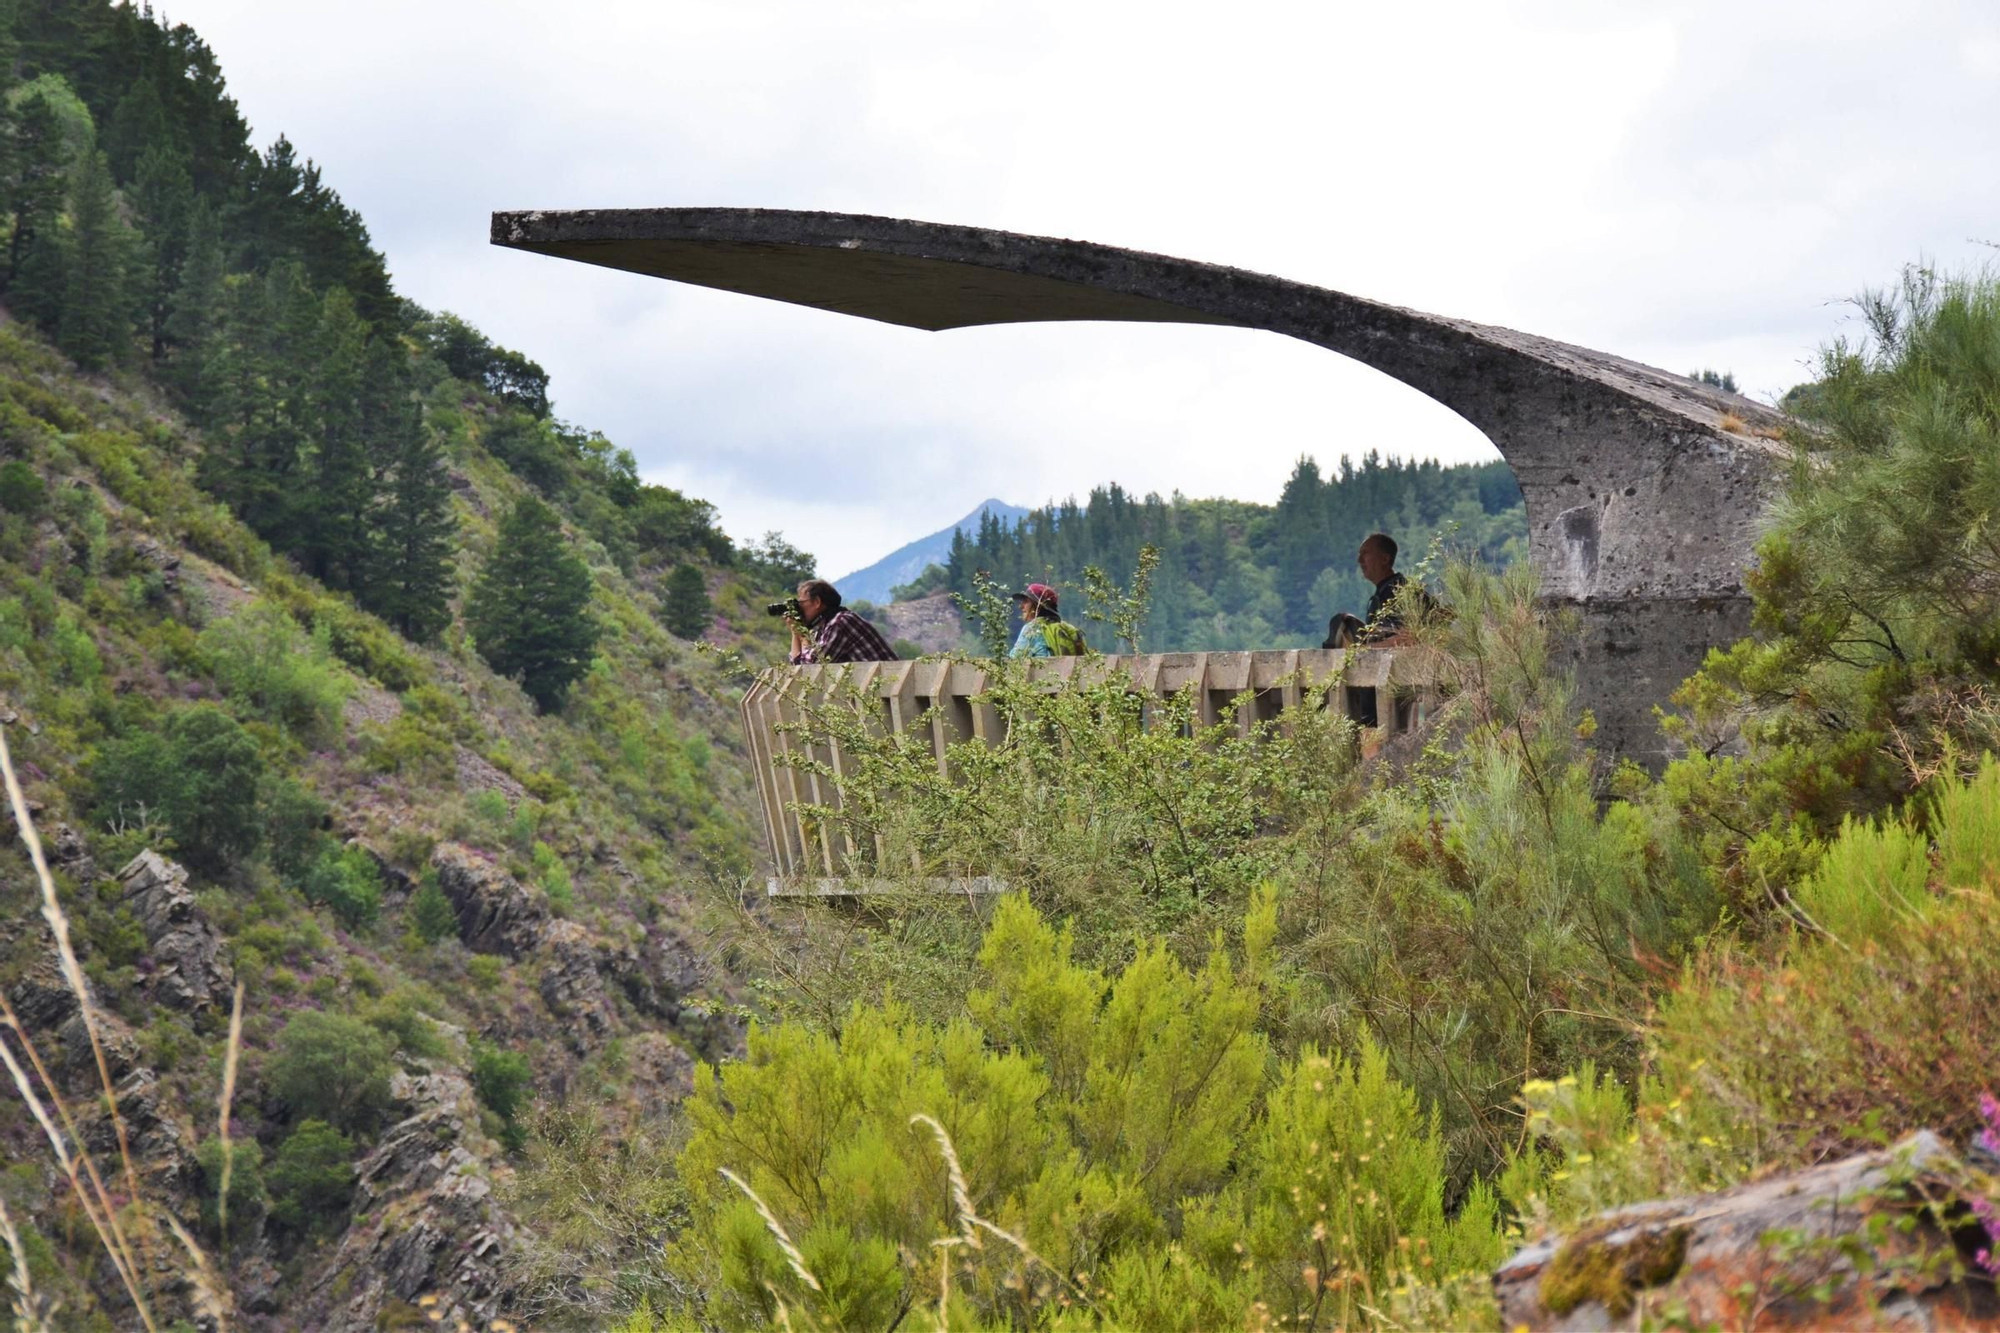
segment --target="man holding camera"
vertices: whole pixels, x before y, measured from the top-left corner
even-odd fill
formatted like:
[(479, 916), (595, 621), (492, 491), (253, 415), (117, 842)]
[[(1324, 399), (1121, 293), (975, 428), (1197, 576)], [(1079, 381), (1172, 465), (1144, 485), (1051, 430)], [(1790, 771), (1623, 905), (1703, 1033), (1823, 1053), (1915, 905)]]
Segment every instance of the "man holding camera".
[(894, 651), (870, 622), (842, 607), (840, 594), (830, 583), (814, 578), (798, 585), (792, 604), (780, 604), (773, 609), (785, 614), (792, 633), (791, 663), (797, 665), (865, 661), (898, 660)]

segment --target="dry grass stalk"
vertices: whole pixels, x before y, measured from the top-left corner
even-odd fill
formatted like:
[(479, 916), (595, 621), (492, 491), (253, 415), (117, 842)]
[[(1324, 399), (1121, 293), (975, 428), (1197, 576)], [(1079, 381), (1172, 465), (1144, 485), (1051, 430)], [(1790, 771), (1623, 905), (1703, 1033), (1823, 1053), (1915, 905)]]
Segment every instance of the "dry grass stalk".
[(41, 890), (43, 914), (54, 936), (62, 973), (76, 996), (114, 1125), (129, 1194), (136, 1201), (141, 1195), (131, 1156), (126, 1126), (120, 1112), (98, 1030), (98, 1020), (83, 973), (70, 941), (67, 919), (61, 908), (54, 883), (12, 762), (4, 729), (0, 727), (0, 775), (4, 781), (20, 835), (29, 851)]
[(927, 1114), (917, 1113), (910, 1118), (910, 1125), (923, 1124), (930, 1128), (939, 1146), (946, 1165), (954, 1205), (961, 1230), (959, 1239), (973, 1249), (983, 1248), (974, 1224), (979, 1220), (970, 1202), (966, 1181), (953, 1143), (941, 1123)]
[(233, 1312), (233, 1302), (228, 1298), (226, 1286), (220, 1281), (207, 1255), (177, 1219), (163, 1210), (162, 1215), (171, 1232), (186, 1251), (195, 1269), (196, 1281), (192, 1283), (192, 1301), (198, 1313), (211, 1321), (219, 1333), (228, 1333), (229, 1317)]
[(47, 1333), (48, 1323), (38, 1309), (24, 1247), (4, 1202), (0, 1200), (0, 1239), (4, 1241), (13, 1262), (13, 1270), (8, 1279), (15, 1295), (10, 1302), (18, 1333)]
[(107, 1221), (116, 1212), (99, 1184), (97, 1200), (85, 1186), (76, 1160), (69, 1152), (63, 1136), (6, 1042), (0, 1039), (0, 1059), (48, 1141), (57, 1161), (132, 1300), (148, 1330), (156, 1329), (136, 1280), (136, 1272), (122, 1246), (115, 1241)]
[(230, 1117), (237, 1075), (241, 1041), (244, 983), (239, 980), (234, 991), (222, 1083), (218, 1107), (218, 1135), (222, 1150), (222, 1163), (218, 1202), (219, 1231), (226, 1249), (228, 1234), (228, 1202), (233, 1166), (233, 1146), (230, 1139)]
[(14, 1031), (41, 1087), (48, 1091), (50, 1100), (71, 1142), (78, 1145), (79, 1163), (90, 1183), (117, 1247), (113, 1255), (114, 1265), (122, 1258), (125, 1271), (137, 1274), (139, 1267), (119, 1219), (117, 1210), (92, 1158), (82, 1147), (84, 1140), (71, 1112), (33, 1044), (25, 1027), (19, 1020), (4, 995), (0, 993), (0, 1022)]
[(822, 1292), (822, 1288), (817, 1278), (807, 1269), (802, 1255), (772, 1211), (745, 1181), (728, 1168), (717, 1168), (720, 1174), (743, 1193), (752, 1203), (780, 1248), (795, 1275), (813, 1291)]
[[(98, 1018), (81, 968), (70, 942), (68, 927), (45, 856), (14, 767), (4, 728), (0, 728), (0, 770), (20, 837), (29, 850), (41, 893), (43, 914), (55, 940), (60, 969), (76, 997), (116, 1134), (129, 1194), (135, 1205), (142, 1201), (127, 1135), (98, 1031)], [(9, 1073), (49, 1139), (77, 1197), (85, 1209), (149, 1332), (157, 1328), (139, 1287), (139, 1266), (125, 1237), (117, 1211), (84, 1147), (73, 1120), (16, 1015), (6, 1006), (6, 1024), (15, 1031), (76, 1144), (103, 1213), (100, 1221), (79, 1177), (76, 1162), (62, 1145), (62, 1138), (11, 1054), (4, 1054)]]
[(1726, 432), (1741, 434), (1746, 431), (1746, 423), (1743, 418), (1732, 412), (1724, 412), (1719, 417), (1717, 424), (1719, 429)]

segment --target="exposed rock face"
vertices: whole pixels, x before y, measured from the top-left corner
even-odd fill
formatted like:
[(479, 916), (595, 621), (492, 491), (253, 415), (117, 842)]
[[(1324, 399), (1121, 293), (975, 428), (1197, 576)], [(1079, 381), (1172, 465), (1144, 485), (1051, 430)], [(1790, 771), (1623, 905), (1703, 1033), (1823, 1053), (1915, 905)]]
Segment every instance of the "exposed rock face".
[(696, 949), (671, 928), (651, 927), (640, 943), (604, 944), (601, 965), (606, 975), (617, 984), (635, 1010), (643, 1016), (671, 1022), (705, 1058), (717, 1059), (741, 1046), (743, 1025), (731, 1015), (690, 1008), (688, 1000), (699, 992), (701, 976)]
[(515, 1226), (497, 1205), (480, 1156), (493, 1156), (492, 1144), (477, 1141), (478, 1157), (466, 1144), (477, 1133), (478, 1113), (468, 1081), (453, 1072), (396, 1076), (391, 1095), (412, 1113), (387, 1131), (359, 1165), (353, 1219), (335, 1252), (316, 1267), (281, 1320), (267, 1327), (310, 1328), (330, 1333), (374, 1333), (387, 1311), (404, 1308), (421, 1323), (426, 1308), (440, 1327), (484, 1326), (505, 1311), (506, 1294), (500, 1260), (513, 1242)]
[(517, 959), (532, 951), (540, 940), (547, 917), (546, 906), (510, 875), (477, 852), (458, 843), (442, 843), (435, 849), (430, 863), (437, 873), (439, 886), (457, 914), (460, 941), (476, 952), (501, 954)]
[[(1710, 1196), (1637, 1205), (1607, 1213), (1570, 1237), (1548, 1239), (1521, 1250), (1494, 1275), (1504, 1326), (1510, 1329), (1638, 1329), (1671, 1318), (1675, 1327), (1911, 1329), (1961, 1328), (2000, 1318), (2000, 1302), (1990, 1281), (1951, 1277), (1967, 1235), (1948, 1235), (1920, 1212), (1923, 1199), (1952, 1199), (1965, 1169), (1933, 1134), (1921, 1131), (1894, 1147), (1755, 1182)], [(1873, 1263), (1857, 1268), (1853, 1249), (1872, 1255)]]
[(598, 967), (598, 950), (588, 931), (573, 921), (554, 921), (543, 935), (548, 956), (540, 978), (540, 992), (551, 1013), (561, 1021), (566, 1041), (580, 1057), (597, 1048), (610, 1033), (616, 1019)]
[(917, 644), (927, 653), (946, 652), (958, 647), (962, 626), (960, 613), (949, 593), (938, 593), (923, 598), (894, 603), (878, 608), (873, 618), (889, 640), (905, 639)]
[(222, 939), (186, 886), (186, 870), (149, 849), (140, 853), (117, 874), (124, 891), (124, 903), (143, 927), (155, 967), (146, 984), (158, 1000), (177, 1008), (195, 1012), (213, 1006), (228, 1008), (234, 983), (233, 969), (221, 953)]
[[(24, 1027), (40, 1041), (43, 1034), (55, 1034), (54, 1050), (44, 1043), (38, 1047), (51, 1064), (51, 1074), (67, 1095), (89, 1094), (99, 1088), (100, 1082), (87, 1030), (75, 995), (63, 976), (53, 946), (29, 967), (8, 992), (8, 1000)], [(139, 1051), (137, 1038), (128, 1025), (107, 1010), (92, 987), (93, 1008), (98, 1018), (98, 1033), (111, 1079), (120, 1079), (137, 1066)]]

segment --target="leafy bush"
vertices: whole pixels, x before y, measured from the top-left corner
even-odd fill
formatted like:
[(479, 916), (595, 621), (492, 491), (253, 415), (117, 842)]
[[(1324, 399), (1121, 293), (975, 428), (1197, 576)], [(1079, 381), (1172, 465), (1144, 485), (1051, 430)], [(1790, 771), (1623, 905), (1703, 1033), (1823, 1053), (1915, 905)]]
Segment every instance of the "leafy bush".
[(268, 1074), (273, 1091), (286, 1103), (295, 1121), (317, 1119), (349, 1132), (364, 1132), (373, 1127), (388, 1103), (390, 1075), (393, 1071), (394, 1044), (390, 1038), (359, 1018), (308, 1010), (296, 1011), (279, 1035), (278, 1048)]
[(211, 1237), (227, 1240), (243, 1240), (255, 1235), (266, 1213), (268, 1202), (262, 1171), (264, 1153), (254, 1138), (229, 1140), (230, 1172), (227, 1214), (228, 1236), (223, 1236), (220, 1204), (224, 1145), (221, 1139), (203, 1139), (195, 1153), (203, 1184), (200, 1206), (202, 1223)]
[(23, 460), (15, 459), (0, 466), (0, 510), (32, 519), (40, 516), (46, 508), (48, 496), (46, 483), (32, 465)]
[(313, 904), (327, 906), (342, 925), (351, 930), (358, 930), (372, 924), (378, 918), (382, 896), (381, 876), (373, 858), (360, 847), (340, 847), (328, 844), (308, 866), (300, 880), (300, 892)]
[(308, 638), (281, 607), (260, 601), (203, 631), (200, 644), (212, 661), (215, 679), (225, 692), (267, 720), (278, 723), (308, 741), (326, 740), (338, 733), (342, 707), (353, 690), (353, 679), (335, 662), (324, 630)]
[(458, 925), (456, 914), (450, 902), (439, 886), (435, 872), (427, 870), (417, 891), (411, 898), (408, 909), (411, 928), (425, 944), (435, 944), (446, 938), (457, 935)]
[(281, 1225), (298, 1234), (324, 1234), (339, 1229), (355, 1187), (354, 1149), (350, 1138), (320, 1119), (305, 1119), (281, 1145), (267, 1173), (266, 1185), (271, 1197), (271, 1216)]
[[(1073, 941), (1016, 896), (1001, 903), (982, 949), (971, 1022), (932, 1026), (895, 1005), (854, 1009), (836, 1037), (791, 1024), (752, 1030), (748, 1060), (698, 1072), (681, 1163), (693, 1217), (674, 1253), (690, 1288), (710, 1293), (699, 1317), (728, 1327), (761, 1326), (776, 1316), (776, 1299), (836, 1326), (883, 1326), (913, 1297), (930, 1303), (942, 1280), (953, 1322), (1032, 1325), (1043, 1302), (1084, 1307), (1096, 1328), (1240, 1326), (1257, 1304), (1298, 1321), (1330, 1299), (1341, 1323), (1360, 1319), (1406, 1274), (1490, 1265), (1501, 1244), (1491, 1197), (1475, 1189), (1454, 1221), (1444, 1216), (1442, 1150), (1432, 1122), (1371, 1046), (1354, 1065), (1309, 1052), (1270, 1075), (1266, 1040), (1254, 1029), (1269, 977), (1276, 904), (1263, 898), (1247, 920), (1241, 971), (1217, 948), (1198, 973), (1151, 945), (1115, 979), (1071, 960)], [(797, 1243), (796, 1259), (786, 1257), (751, 1193)]]
[(170, 833), (181, 855), (200, 869), (219, 870), (231, 859), (256, 849), (263, 832), (258, 799), (265, 766), (256, 743), (233, 718), (214, 704), (197, 704), (170, 715), (163, 733), (140, 732), (102, 747), (91, 766), (98, 816), (107, 826), (158, 824)]
[(480, 1043), (475, 1046), (470, 1076), (473, 1086), (481, 1101), (505, 1121), (512, 1122), (524, 1104), (532, 1084), (532, 1068), (524, 1055), (495, 1045)]

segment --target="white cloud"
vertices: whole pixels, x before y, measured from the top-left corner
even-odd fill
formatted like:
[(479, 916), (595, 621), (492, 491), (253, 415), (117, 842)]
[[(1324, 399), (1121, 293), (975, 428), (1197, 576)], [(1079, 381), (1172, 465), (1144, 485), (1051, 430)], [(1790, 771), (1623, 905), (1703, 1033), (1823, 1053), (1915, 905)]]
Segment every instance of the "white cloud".
[(714, 500), (740, 536), (780, 526), (838, 574), (955, 517), (989, 494), (1028, 504), (1116, 479), (1133, 488), (1272, 498), (1296, 454), (1382, 449), (1465, 458), (1485, 445), (1463, 422), (1397, 385), (1316, 349), (1237, 329), (1042, 325), (929, 335), (493, 249), (484, 240), (493, 208), (720, 204), (831, 208), (1073, 236), (1240, 265), (1420, 308), (1527, 329), (1675, 368), (1730, 367), (1752, 391), (1782, 392), (1844, 315), (1838, 300), (1916, 257), (1978, 263), (1974, 239), (2000, 233), (1980, 164), (1994, 159), (1999, 35), (1984, 7), (1968, 3), (1582, 3), (1079, 5), (1047, 1), (594, 3), (185, 0), (173, 10), (213, 44), (261, 144), (284, 130), (366, 217), (406, 294), (458, 312), (550, 368), (560, 412), (633, 448), (646, 472)]

